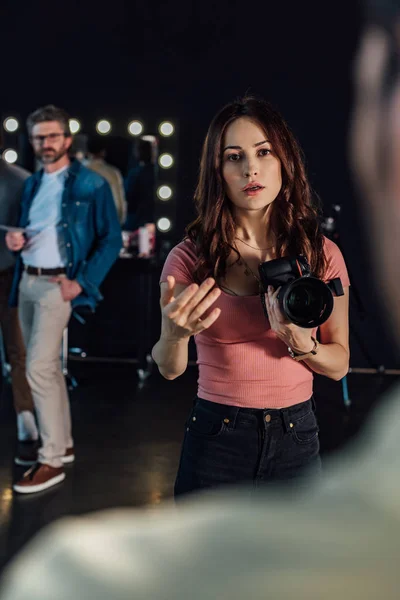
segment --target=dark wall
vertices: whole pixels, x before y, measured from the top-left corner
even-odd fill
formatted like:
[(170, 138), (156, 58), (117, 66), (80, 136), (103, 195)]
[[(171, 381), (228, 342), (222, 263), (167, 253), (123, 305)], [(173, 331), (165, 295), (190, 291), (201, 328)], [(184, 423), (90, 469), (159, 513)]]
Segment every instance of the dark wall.
[(178, 199), (179, 204), (177, 238), (194, 215), (191, 200), (197, 174), (201, 145), (212, 116), (225, 103), (249, 91), (265, 96), (280, 109), (297, 136), (305, 152), (310, 179), (328, 213), (332, 204), (342, 205), (339, 227), (340, 240), (362, 307), (352, 299), (352, 365), (396, 364), (384, 313), (379, 304), (379, 290), (375, 289), (363, 230), (362, 205), (352, 187), (347, 165), (347, 133), (351, 100), (351, 68), (360, 30), (361, 14), (356, 0), (327, 3), (320, 0), (245, 3), (228, 1), (192, 3), (139, 0), (133, 4), (115, 0), (103, 11), (98, 3), (58, 2), (56, 12), (54, 3), (45, 1), (24, 6), (6, 4), (0, 11), (0, 28), (3, 50), (1, 109), (25, 116), (33, 108), (48, 102), (58, 103), (86, 122), (94, 124), (98, 118), (106, 117), (119, 122), (121, 128), (132, 118), (179, 120)]

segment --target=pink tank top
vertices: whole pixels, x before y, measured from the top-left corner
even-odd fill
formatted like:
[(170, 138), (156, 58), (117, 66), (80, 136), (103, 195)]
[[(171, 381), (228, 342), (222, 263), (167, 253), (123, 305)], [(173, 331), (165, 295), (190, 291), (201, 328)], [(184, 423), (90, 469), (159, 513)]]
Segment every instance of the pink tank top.
[[(210, 310), (219, 307), (222, 313), (210, 328), (195, 336), (199, 372), (198, 385), (198, 397), (218, 403), (243, 407), (264, 408), (284, 408), (307, 400), (311, 397), (313, 388), (313, 372), (303, 363), (294, 361), (289, 355), (286, 346), (271, 329), (268, 321), (264, 314), (259, 296), (233, 296), (222, 291), (220, 296)], [(159, 282), (166, 282), (168, 274), (174, 276), (177, 283), (188, 285), (194, 282), (192, 274), (196, 260), (195, 246), (191, 241), (185, 240), (172, 249), (167, 258)], [(350, 285), (347, 271), (343, 257), (337, 245), (325, 237), (325, 251), (328, 261), (328, 267), (325, 280), (340, 277), (344, 288)], [(315, 335), (316, 330), (310, 330), (310, 335)]]

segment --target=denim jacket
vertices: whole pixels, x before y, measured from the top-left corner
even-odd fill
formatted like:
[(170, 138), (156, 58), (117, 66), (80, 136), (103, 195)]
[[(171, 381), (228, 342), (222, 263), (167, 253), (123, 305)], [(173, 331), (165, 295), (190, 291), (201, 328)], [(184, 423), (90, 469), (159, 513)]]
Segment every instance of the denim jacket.
[[(62, 199), (62, 213), (63, 233), (67, 254), (67, 277), (78, 282), (82, 288), (81, 294), (72, 301), (72, 307), (87, 306), (93, 310), (102, 297), (99, 287), (112, 265), (118, 257), (122, 244), (121, 230), (110, 186), (101, 176), (85, 167), (78, 160), (73, 160), (69, 168)], [(29, 214), (33, 199), (39, 187), (43, 173), (42, 169), (26, 180), (22, 196), (19, 221), (19, 227), (27, 227), (29, 220)], [(10, 306), (17, 306), (19, 284), (23, 270), (22, 258), (19, 253), (15, 270), (13, 284), (10, 296)]]

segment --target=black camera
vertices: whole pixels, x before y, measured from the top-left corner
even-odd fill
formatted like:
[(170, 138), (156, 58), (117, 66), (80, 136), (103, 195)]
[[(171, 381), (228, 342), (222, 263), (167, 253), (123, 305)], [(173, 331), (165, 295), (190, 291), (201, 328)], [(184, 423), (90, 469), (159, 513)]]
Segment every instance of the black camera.
[(289, 321), (303, 328), (314, 328), (324, 323), (332, 313), (334, 301), (332, 297), (344, 295), (342, 284), (340, 278), (335, 278), (326, 283), (312, 275), (307, 259), (300, 255), (293, 258), (281, 258), (261, 263), (258, 268), (264, 292), (271, 286), (275, 288), (281, 287), (278, 297), (279, 304), (283, 313)]

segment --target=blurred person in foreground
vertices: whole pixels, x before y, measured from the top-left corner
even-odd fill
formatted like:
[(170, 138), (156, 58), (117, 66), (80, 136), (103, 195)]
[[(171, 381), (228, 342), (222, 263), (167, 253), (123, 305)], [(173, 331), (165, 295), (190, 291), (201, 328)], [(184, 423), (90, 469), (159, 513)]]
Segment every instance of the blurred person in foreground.
[(94, 137), (89, 139), (87, 147), (89, 157), (86, 166), (100, 175), (108, 182), (111, 188), (116, 208), (119, 221), (122, 226), (126, 219), (127, 209), (123, 179), (120, 170), (107, 162), (106, 161), (107, 152), (104, 138), (100, 137)]
[[(397, 600), (399, 596), (400, 517), (400, 442), (398, 432), (400, 416), (400, 389), (398, 388), (371, 417), (362, 437), (347, 454), (339, 457), (313, 489), (295, 503), (288, 503), (281, 497), (262, 495), (250, 501), (243, 492), (206, 495), (181, 503), (178, 509), (171, 505), (148, 513), (143, 510), (123, 510), (98, 513), (94, 516), (63, 520), (44, 532), (20, 556), (6, 574), (1, 600), (67, 600), (79, 590), (81, 597), (89, 600), (187, 600), (243, 600), (273, 600)], [(364, 118), (366, 109), (373, 120), (372, 126), (378, 134), (385, 132), (386, 142), (391, 149), (391, 165), (400, 138), (398, 129), (390, 119), (400, 119), (400, 111), (393, 109), (398, 80), (383, 95), (377, 79), (390, 58), (397, 60), (389, 51), (391, 33), (400, 23), (400, 4), (381, 1), (377, 9), (388, 8), (387, 29), (375, 18), (363, 33), (356, 70), (359, 77), (362, 65), (367, 67), (379, 59), (378, 69), (367, 76), (368, 89), (361, 90), (356, 77), (356, 108), (352, 131), (353, 165), (365, 159), (353, 149), (365, 150), (359, 143), (357, 120)], [(387, 235), (392, 238), (392, 251), (400, 238), (393, 235), (400, 229), (400, 186), (396, 188), (392, 180), (397, 175), (388, 171), (377, 188), (379, 195), (370, 194), (365, 206), (374, 213), (380, 208), (388, 215), (384, 219), (370, 219), (371, 232), (379, 239)], [(385, 279), (398, 264), (398, 253), (382, 249), (376, 258), (386, 289), (392, 289), (391, 312), (400, 338), (400, 283)], [(389, 116), (385, 107), (389, 97), (393, 108)], [(370, 163), (381, 179), (383, 174)], [(357, 169), (357, 176), (362, 179), (363, 171)]]

